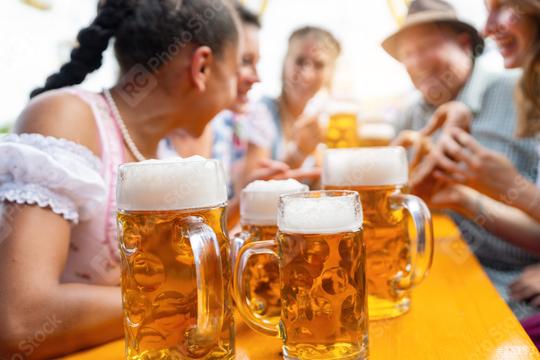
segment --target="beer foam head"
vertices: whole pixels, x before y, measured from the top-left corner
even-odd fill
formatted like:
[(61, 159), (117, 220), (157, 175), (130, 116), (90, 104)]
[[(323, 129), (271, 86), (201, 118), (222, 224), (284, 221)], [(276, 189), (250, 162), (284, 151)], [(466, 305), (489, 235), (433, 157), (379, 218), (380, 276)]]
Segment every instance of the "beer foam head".
[(408, 164), (404, 148), (400, 147), (379, 147), (375, 148), (343, 149), (328, 149), (325, 153), (322, 181), (324, 186), (373, 186), (400, 185), (408, 183)]
[(120, 210), (133, 211), (158, 211), (179, 210), (210, 207), (221, 205), (227, 201), (227, 191), (223, 168), (218, 160), (209, 160), (196, 156), (190, 158), (182, 159), (178, 158), (163, 160), (151, 160), (142, 162), (125, 164), (119, 167), (117, 186), (117, 205)]
[(346, 196), (332, 196), (332, 194), (342, 194), (343, 192), (334, 192), (318, 191), (304, 194), (297, 194), (282, 196), (281, 199), (278, 217), (278, 226), (280, 231), (288, 233), (317, 234), (332, 234), (344, 232), (356, 231), (362, 227), (363, 218), (361, 205), (356, 192), (345, 192)]
[(276, 225), (279, 200), (281, 195), (301, 192), (305, 192), (309, 190), (308, 186), (301, 183), (293, 179), (287, 180), (256, 181), (249, 184), (242, 192), (241, 202), (240, 206), (241, 212), (241, 220), (243, 224), (260, 225)]
[(358, 130), (359, 136), (365, 139), (375, 139), (390, 140), (395, 137), (395, 128), (391, 124), (383, 122), (372, 122), (366, 123), (361, 124)]

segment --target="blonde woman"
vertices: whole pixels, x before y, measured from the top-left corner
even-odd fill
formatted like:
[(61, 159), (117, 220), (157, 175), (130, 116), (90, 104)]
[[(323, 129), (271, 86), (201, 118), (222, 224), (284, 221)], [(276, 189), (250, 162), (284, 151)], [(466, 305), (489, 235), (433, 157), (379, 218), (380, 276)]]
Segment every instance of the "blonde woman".
[(284, 162), (292, 169), (298, 169), (321, 141), (321, 134), (317, 117), (308, 115), (306, 109), (309, 103), (321, 89), (329, 86), (333, 77), (336, 61), (341, 51), (340, 43), (330, 32), (317, 27), (307, 26), (294, 31), (290, 37), (282, 75), (282, 91), (278, 98), (265, 97), (254, 106), (247, 119), (248, 145), (246, 161), (245, 177), (249, 178), (261, 162), (267, 160), (276, 160)]

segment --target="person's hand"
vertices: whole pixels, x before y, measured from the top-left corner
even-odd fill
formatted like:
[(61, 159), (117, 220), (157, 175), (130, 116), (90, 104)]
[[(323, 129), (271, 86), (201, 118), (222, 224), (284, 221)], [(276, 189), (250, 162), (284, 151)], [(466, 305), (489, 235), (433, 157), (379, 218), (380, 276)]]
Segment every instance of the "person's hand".
[(471, 187), (499, 201), (521, 176), (511, 162), (502, 154), (489, 150), (478, 143), (471, 135), (459, 128), (452, 128), (445, 132), (438, 142), (433, 155), (436, 159), (437, 169), (434, 173), (435, 177), (442, 180), (458, 182)]
[(432, 135), (441, 129), (445, 131), (448, 129), (457, 127), (469, 132), (473, 116), (467, 106), (460, 102), (455, 101), (451, 101), (440, 106), (435, 112), (426, 126), (418, 131), (406, 130), (401, 132), (391, 145), (396, 146), (402, 146), (411, 150), (411, 158), (410, 165), (411, 169), (415, 169), (430, 152), (433, 148)]
[(514, 281), (509, 287), (510, 295), (514, 300), (527, 302), (533, 306), (540, 307), (540, 263), (526, 268), (517, 280)]
[(428, 199), (427, 203), (430, 208), (438, 210), (452, 210), (470, 219), (474, 218), (477, 214), (479, 210), (479, 197), (482, 195), (470, 188), (463, 185), (453, 183), (437, 182), (438, 186), (433, 192), (432, 196)]
[(323, 139), (323, 132), (319, 123), (319, 115), (313, 115), (302, 117), (295, 122), (292, 128), (292, 139), (296, 145), (297, 149), (305, 156), (307, 156), (315, 151), (316, 147)]
[(290, 171), (290, 167), (286, 164), (282, 162), (268, 159), (264, 159), (259, 162), (257, 167), (249, 174), (248, 179), (245, 184), (243, 184), (242, 188), (252, 182), (258, 180), (269, 180), (279, 178), (285, 176), (286, 173)]
[(417, 168), (417, 167), (433, 148), (433, 144), (429, 135), (425, 135), (420, 131), (405, 130), (400, 132), (396, 138), (392, 141), (391, 146), (401, 146), (409, 150), (411, 154), (411, 159), (409, 165), (410, 169), (413, 170)]
[(468, 107), (462, 103), (457, 101), (451, 101), (438, 107), (429, 122), (420, 132), (422, 135), (429, 136), (431, 135), (441, 128), (447, 129), (457, 127), (465, 131), (470, 132), (473, 116)]
[(321, 174), (321, 168), (301, 169), (303, 168), (296, 169), (292, 169), (285, 163), (278, 161), (265, 159), (260, 162), (258, 167), (250, 174), (249, 179), (244, 186), (245, 186), (254, 181), (259, 180), (278, 180), (295, 179), (299, 181), (312, 180), (316, 180), (320, 178)]

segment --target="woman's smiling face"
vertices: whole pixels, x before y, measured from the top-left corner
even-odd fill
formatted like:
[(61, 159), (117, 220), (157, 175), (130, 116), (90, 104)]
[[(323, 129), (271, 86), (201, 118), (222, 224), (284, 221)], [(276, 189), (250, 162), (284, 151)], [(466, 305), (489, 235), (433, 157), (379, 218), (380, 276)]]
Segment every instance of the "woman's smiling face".
[(489, 14), (487, 22), (484, 31), (485, 36), (492, 37), (496, 43), (504, 59), (505, 68), (517, 68), (523, 66), (524, 62), (537, 34), (538, 27), (533, 20), (521, 13), (519, 7), (511, 6), (503, 4), (500, 0), (486, 0), (486, 4)]

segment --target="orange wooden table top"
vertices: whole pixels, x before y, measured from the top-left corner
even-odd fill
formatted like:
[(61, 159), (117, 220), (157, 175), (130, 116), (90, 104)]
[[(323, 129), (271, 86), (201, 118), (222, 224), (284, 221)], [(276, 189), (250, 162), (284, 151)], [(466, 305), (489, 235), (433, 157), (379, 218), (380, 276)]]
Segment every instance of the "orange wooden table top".
[[(437, 239), (432, 270), (425, 282), (413, 291), (412, 308), (409, 313), (398, 319), (371, 322), (369, 332), (370, 359), (413, 360), (434, 359), (463, 360), (467, 359), (490, 360), (517, 360), (540, 359), (540, 355), (517, 320), (504, 302), (499, 296), (476, 260), (460, 237), (457, 229), (449, 219), (441, 216), (435, 216), (435, 235)], [(243, 323), (237, 320), (237, 359), (261, 360), (280, 359), (280, 340), (266, 337), (253, 332)], [(75, 360), (106, 359), (117, 360), (123, 358), (123, 339), (65, 358)]]

